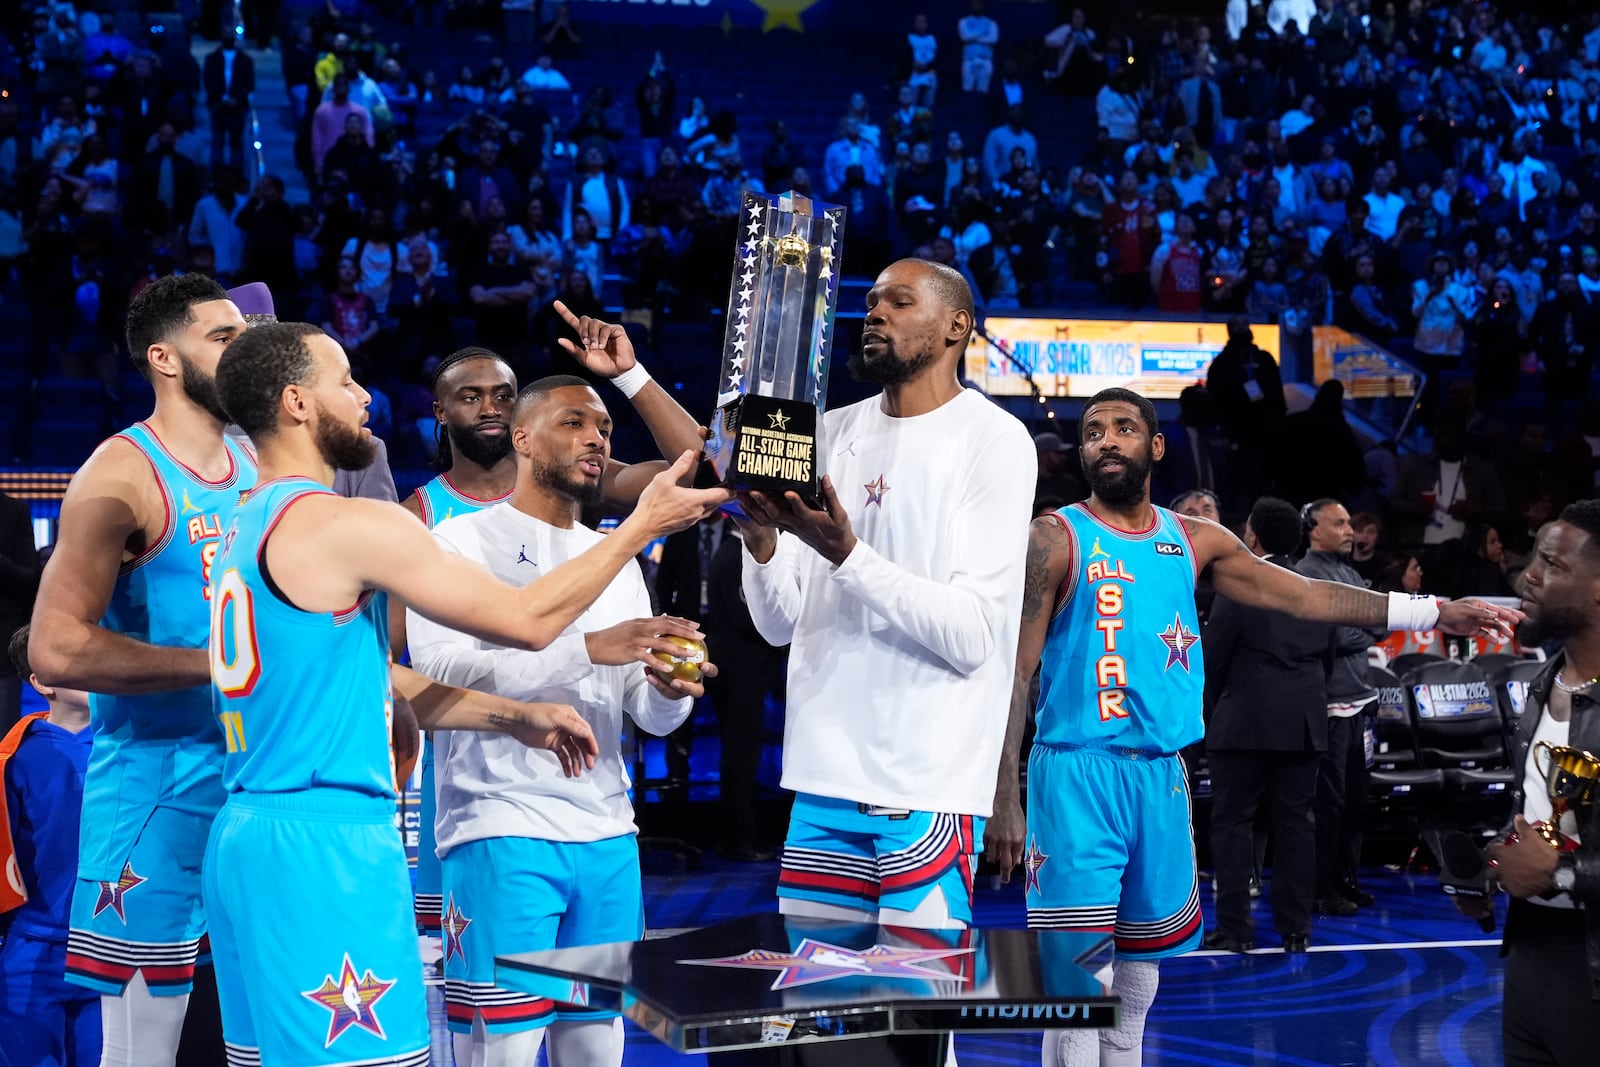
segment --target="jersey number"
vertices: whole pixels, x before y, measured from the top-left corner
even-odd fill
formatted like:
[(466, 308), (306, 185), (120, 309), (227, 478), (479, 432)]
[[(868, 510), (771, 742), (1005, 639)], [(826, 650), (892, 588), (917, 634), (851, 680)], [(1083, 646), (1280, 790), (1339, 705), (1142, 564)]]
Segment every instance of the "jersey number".
[(211, 614), (212, 626), (209, 644), (213, 682), (225, 698), (248, 697), (261, 677), (261, 666), (253, 613), (253, 597), (236, 568), (228, 569), (218, 581)]

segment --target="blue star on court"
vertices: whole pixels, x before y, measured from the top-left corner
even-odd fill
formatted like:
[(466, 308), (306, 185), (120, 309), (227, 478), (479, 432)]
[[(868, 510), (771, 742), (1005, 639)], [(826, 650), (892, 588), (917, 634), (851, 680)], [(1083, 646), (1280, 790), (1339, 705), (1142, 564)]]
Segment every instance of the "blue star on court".
[(357, 1026), (386, 1041), (386, 1034), (375, 1012), (376, 1005), (397, 982), (378, 979), (370, 968), (359, 978), (347, 952), (338, 979), (329, 973), (317, 989), (300, 993), (305, 998), (313, 1001), (332, 1012), (324, 1047), (331, 1047), (335, 1040), (353, 1026)]
[(441, 930), (444, 936), (444, 960), (447, 964), (452, 957), (460, 957), (464, 963), (466, 957), (462, 937), (467, 928), (472, 924), (473, 920), (465, 916), (456, 906), (452, 893), (449, 898), (447, 908), (441, 917)]
[(924, 949), (903, 949), (878, 944), (864, 950), (845, 948), (804, 937), (792, 953), (760, 949), (729, 957), (677, 961), (681, 964), (741, 969), (776, 970), (780, 972), (770, 988), (775, 991), (845, 978), (879, 978), (956, 980), (967, 981), (965, 976), (921, 964), (974, 952), (974, 948)]
[(867, 493), (867, 498), (865, 506), (878, 505), (881, 509), (884, 497), (891, 487), (887, 485), (884, 477), (880, 474), (874, 482), (866, 483), (864, 487)]
[(1025, 893), (1041, 892), (1039, 875), (1049, 856), (1040, 850), (1034, 837), (1030, 835), (1028, 848), (1023, 857), (1023, 864), (1025, 872)]
[(1187, 673), (1190, 669), (1190, 650), (1200, 639), (1199, 635), (1189, 630), (1183, 622), (1181, 616), (1177, 616), (1171, 626), (1158, 635), (1170, 652), (1164, 670), (1170, 670), (1175, 664), (1181, 666)]

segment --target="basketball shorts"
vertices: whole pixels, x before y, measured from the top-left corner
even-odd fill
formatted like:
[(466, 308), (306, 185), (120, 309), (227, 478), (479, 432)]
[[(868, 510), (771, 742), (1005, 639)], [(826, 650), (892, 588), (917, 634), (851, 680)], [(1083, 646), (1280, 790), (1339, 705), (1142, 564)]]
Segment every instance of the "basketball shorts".
[[(152, 996), (181, 996), (192, 991), (194, 969), (203, 956), (202, 939), (206, 929), (201, 890), (201, 864), (213, 816), (155, 807), (138, 834), (115, 882), (78, 878), (71, 903), (66, 979), (106, 995), (120, 996), (136, 973), (142, 973)], [(86, 808), (84, 818), (93, 818), (93, 812)]]
[(973, 879), (985, 820), (971, 815), (879, 808), (850, 801), (802, 793), (796, 795), (783, 853), (777, 895), (872, 913), (884, 909), (912, 912), (934, 891), (943, 893), (950, 918), (971, 925)]
[(420, 799), (415, 891), (415, 924), (419, 934), (439, 936), (442, 905), (440, 863), (436, 849), (436, 828), (437, 800), (434, 763), (434, 742), (431, 735), (425, 739), (425, 749), (421, 759)]
[(1198, 946), (1202, 931), (1187, 779), (1181, 756), (1143, 752), (1035, 744), (1030, 756), (1026, 845), (1023, 858), (1029, 928), (1112, 932), (1117, 953), (1121, 958), (1154, 960), (1182, 954)]
[(599, 841), (576, 843), (505, 837), (476, 840), (453, 847), (441, 861), (446, 902), (441, 925), (448, 1025), (452, 1032), (469, 1033), (475, 1018), (481, 1017), (486, 1031), (507, 1033), (547, 1026), (552, 1020), (591, 1020), (611, 1017), (616, 1013), (589, 1011), (508, 990), (494, 984), (495, 955), (638, 940), (644, 933), (641, 877), (636, 837), (626, 835)]
[(204, 885), (229, 1067), (351, 1067), (379, 1063), (401, 1067), (428, 1067), (429, 1037), (421, 958), (408, 900), (410, 885), (403, 844), (393, 825), (394, 800), (332, 790), (232, 796), (218, 816), (206, 853)]

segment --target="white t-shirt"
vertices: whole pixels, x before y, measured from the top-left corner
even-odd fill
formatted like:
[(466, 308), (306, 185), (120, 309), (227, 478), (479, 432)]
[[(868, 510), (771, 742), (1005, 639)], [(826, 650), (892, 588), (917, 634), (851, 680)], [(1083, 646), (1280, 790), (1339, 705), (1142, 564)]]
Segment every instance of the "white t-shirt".
[[(693, 701), (663, 698), (645, 681), (643, 665), (595, 666), (588, 658), (583, 634), (654, 614), (639, 566), (631, 562), (586, 612), (553, 643), (539, 652), (505, 648), (444, 627), (407, 610), (408, 641), (416, 670), (441, 682), (529, 702), (570, 703), (593, 728), (600, 750), (595, 768), (569, 780), (552, 752), (534, 750), (503, 734), (471, 731), (443, 731), (436, 734), (437, 837), (439, 854), (468, 841), (497, 837), (523, 837), (566, 842), (591, 842), (638, 832), (628, 792), (631, 782), (620, 744), (624, 711), (645, 731), (664, 736), (687, 718)], [(525, 585), (599, 542), (605, 536), (586, 527), (556, 528), (505, 503), (439, 523), (432, 533), (445, 548), (480, 563), (508, 584)]]
[(822, 459), (859, 542), (839, 568), (785, 532), (765, 566), (743, 555), (743, 589), (756, 627), (773, 645), (791, 644), (782, 785), (787, 789), (881, 806), (989, 816), (1011, 691), (1037, 455), (1022, 424), (976, 391), (967, 390), (933, 412), (910, 418), (890, 418), (877, 397), (826, 414)]
[[(1538, 765), (1543, 760), (1536, 760), (1536, 746), (1541, 740), (1555, 746), (1567, 746), (1570, 735), (1570, 722), (1555, 722), (1546, 711), (1541, 711), (1540, 718), (1523, 767), (1523, 815), (1530, 824), (1548, 821), (1554, 812), (1549, 798), (1546, 781)], [(1550, 907), (1572, 909), (1576, 905), (1568, 893), (1558, 893), (1549, 899), (1535, 895), (1527, 898), (1527, 902)], [(1579, 840), (1579, 830), (1576, 813), (1569, 811), (1564, 813), (1557, 828), (1561, 833), (1575, 841)]]
[(1450, 506), (1467, 498), (1462, 479), (1462, 465), (1460, 461), (1450, 462), (1440, 460), (1439, 465), (1439, 475), (1434, 487), (1435, 501), (1434, 510), (1424, 534), (1424, 544), (1436, 544), (1462, 537), (1465, 532), (1465, 524), (1449, 514)]

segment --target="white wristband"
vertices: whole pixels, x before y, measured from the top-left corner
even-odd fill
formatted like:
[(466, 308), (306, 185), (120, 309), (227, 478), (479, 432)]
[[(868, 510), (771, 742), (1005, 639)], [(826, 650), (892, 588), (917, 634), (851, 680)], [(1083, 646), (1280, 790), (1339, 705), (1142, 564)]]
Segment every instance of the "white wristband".
[(653, 380), (651, 376), (642, 364), (636, 362), (634, 366), (624, 371), (611, 380), (613, 384), (622, 393), (625, 398), (631, 399)]
[(1438, 622), (1440, 611), (1438, 598), (1434, 596), (1391, 591), (1388, 595), (1388, 626), (1391, 631), (1424, 631), (1433, 629)]

